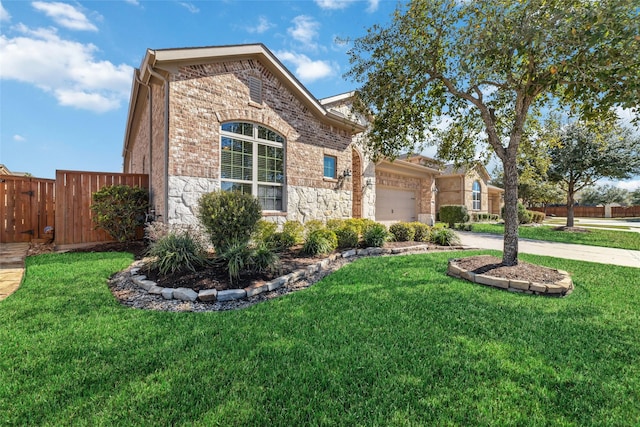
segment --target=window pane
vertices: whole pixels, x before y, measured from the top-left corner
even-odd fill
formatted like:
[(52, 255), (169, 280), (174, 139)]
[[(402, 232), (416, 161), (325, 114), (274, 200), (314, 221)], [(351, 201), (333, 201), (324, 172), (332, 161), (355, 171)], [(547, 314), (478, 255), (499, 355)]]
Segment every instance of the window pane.
[(244, 180), (252, 180), (253, 150), (253, 145), (251, 142), (223, 137), (221, 139), (221, 178)]
[(284, 138), (277, 133), (273, 131), (262, 126), (258, 126), (258, 138), (260, 139), (277, 142), (283, 143), (284, 142)]
[(266, 210), (282, 210), (282, 187), (278, 186), (272, 186), (258, 185), (258, 198), (263, 209)]
[(324, 177), (332, 178), (336, 178), (336, 158), (331, 156), (325, 156), (324, 159)]
[(270, 182), (283, 183), (284, 172), (283, 169), (283, 163), (281, 160), (283, 153), (283, 148), (277, 147), (266, 146), (259, 144), (258, 147), (258, 181), (263, 182)]
[(226, 123), (222, 124), (222, 129), (223, 131), (235, 133), (248, 136), (253, 136), (253, 124), (249, 123), (232, 122), (230, 123)]
[(221, 189), (224, 191), (238, 191), (244, 194), (251, 194), (251, 184), (238, 183), (223, 181), (221, 183)]

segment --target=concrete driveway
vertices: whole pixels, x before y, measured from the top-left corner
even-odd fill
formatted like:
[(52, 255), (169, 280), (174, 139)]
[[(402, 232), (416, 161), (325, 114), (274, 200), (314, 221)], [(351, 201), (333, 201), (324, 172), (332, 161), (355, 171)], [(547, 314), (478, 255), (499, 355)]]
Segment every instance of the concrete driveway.
[[(605, 264), (640, 268), (640, 251), (572, 244), (532, 240), (519, 238), (519, 252), (522, 253), (593, 262)], [(490, 234), (466, 232), (457, 231), (464, 246), (471, 248), (503, 250), (503, 236)]]

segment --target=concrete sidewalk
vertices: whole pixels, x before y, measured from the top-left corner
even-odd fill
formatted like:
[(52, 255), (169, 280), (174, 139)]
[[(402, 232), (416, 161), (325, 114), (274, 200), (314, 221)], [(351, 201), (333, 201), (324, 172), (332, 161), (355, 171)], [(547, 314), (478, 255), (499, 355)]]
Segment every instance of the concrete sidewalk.
[[(592, 262), (606, 264), (640, 268), (640, 251), (572, 244), (533, 240), (520, 238), (519, 241), (519, 252), (523, 253)], [(491, 234), (466, 232), (457, 231), (463, 245), (470, 248), (489, 249), (503, 251), (503, 236)]]
[(24, 262), (29, 245), (29, 243), (22, 243), (4, 244), (0, 244), (0, 301), (6, 298), (14, 292), (19, 286), (22, 280), (24, 272)]

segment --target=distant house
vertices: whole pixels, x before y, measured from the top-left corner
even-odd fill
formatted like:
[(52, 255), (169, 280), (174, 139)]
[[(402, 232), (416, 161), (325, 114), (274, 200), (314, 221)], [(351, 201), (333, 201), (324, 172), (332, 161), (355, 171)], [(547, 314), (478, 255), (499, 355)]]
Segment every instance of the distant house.
[(25, 172), (13, 172), (8, 169), (4, 164), (0, 164), (0, 175), (22, 176), (29, 176), (29, 174)]
[[(288, 219), (304, 222), (313, 219), (364, 217), (383, 221), (416, 220), (432, 224), (440, 202), (438, 184), (442, 171), (411, 158), (373, 164), (361, 150), (360, 138), (367, 124), (350, 116), (352, 93), (317, 100), (263, 44), (242, 45), (175, 49), (147, 50), (141, 65), (134, 74), (123, 148), (124, 172), (149, 174), (151, 205), (160, 220), (170, 223), (195, 223), (198, 200), (202, 194), (216, 190), (236, 190), (255, 195), (262, 205), (264, 218), (281, 223)], [(477, 178), (481, 186), (479, 211), (489, 212), (490, 202), (486, 171), (479, 170)]]

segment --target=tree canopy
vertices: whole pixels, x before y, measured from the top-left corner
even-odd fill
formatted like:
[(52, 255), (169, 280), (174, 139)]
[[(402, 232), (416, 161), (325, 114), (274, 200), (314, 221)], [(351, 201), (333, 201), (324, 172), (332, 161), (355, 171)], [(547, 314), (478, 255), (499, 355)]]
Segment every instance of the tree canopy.
[(555, 140), (549, 152), (551, 162), (547, 174), (551, 181), (560, 183), (567, 196), (567, 227), (573, 227), (574, 223), (573, 212), (573, 207), (575, 203), (575, 194), (583, 188), (594, 185), (601, 178), (626, 179), (640, 172), (640, 139), (636, 137), (627, 129), (605, 123), (592, 123), (576, 122), (548, 131), (548, 138)]
[(389, 27), (373, 26), (364, 37), (357, 39), (349, 53), (352, 67), (348, 75), (360, 84), (358, 110), (374, 118), (364, 140), (374, 155), (394, 157), (403, 151), (414, 150), (421, 143), (437, 144), (440, 158), (465, 161), (474, 157), (478, 143), (489, 147), (503, 163), (505, 178), (505, 228), (503, 262), (507, 265), (517, 264), (518, 243), (516, 206), (518, 178), (516, 162), (521, 143), (533, 135), (543, 113), (557, 108), (585, 117), (612, 116), (612, 107), (617, 106), (637, 111), (640, 88), (640, 68), (636, 55), (640, 48), (640, 18), (636, 0), (604, 0), (596, 2), (579, 0), (496, 0), (489, 2), (461, 2), (457, 0), (419, 0), (397, 8)]
[(616, 203), (622, 205), (628, 204), (630, 194), (629, 191), (623, 188), (616, 187), (610, 184), (607, 184), (594, 187), (587, 187), (581, 192), (580, 199), (580, 205), (603, 205)]

